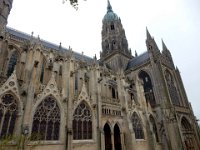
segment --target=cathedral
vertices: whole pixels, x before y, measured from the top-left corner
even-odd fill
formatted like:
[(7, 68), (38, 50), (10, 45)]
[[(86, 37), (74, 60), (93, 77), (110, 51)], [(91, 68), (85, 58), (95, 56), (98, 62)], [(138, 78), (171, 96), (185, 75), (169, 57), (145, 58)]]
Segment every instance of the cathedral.
[(196, 119), (186, 93), (179, 70), (174, 64), (172, 56), (169, 49), (162, 40), (162, 50), (159, 49), (154, 39), (146, 28), (146, 51), (139, 55), (137, 53), (133, 56), (128, 44), (125, 32), (120, 18), (113, 10), (109, 0), (107, 6), (107, 10), (102, 20), (102, 49), (100, 53), (100, 59), (89, 57), (75, 52), (70, 48), (66, 48), (49, 42), (6, 26), (9, 14), (12, 7), (13, 0), (0, 0), (0, 149), (11, 150), (19, 149), (28, 150), (143, 150), (200, 150), (200, 134)]

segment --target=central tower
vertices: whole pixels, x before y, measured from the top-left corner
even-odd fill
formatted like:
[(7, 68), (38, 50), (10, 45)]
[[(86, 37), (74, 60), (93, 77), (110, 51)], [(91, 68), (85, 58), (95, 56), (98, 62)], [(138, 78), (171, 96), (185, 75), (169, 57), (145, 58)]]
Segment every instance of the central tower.
[(113, 12), (112, 7), (109, 1), (110, 0), (108, 0), (107, 11), (107, 12), (104, 17), (102, 23), (103, 23), (102, 30), (102, 51), (100, 54), (100, 58), (101, 62), (105, 63), (107, 66), (111, 68), (115, 71), (122, 71), (127, 68), (126, 67), (128, 62), (132, 57), (131, 52), (128, 48), (128, 44), (124, 30), (120, 19), (117, 15), (117, 14)]

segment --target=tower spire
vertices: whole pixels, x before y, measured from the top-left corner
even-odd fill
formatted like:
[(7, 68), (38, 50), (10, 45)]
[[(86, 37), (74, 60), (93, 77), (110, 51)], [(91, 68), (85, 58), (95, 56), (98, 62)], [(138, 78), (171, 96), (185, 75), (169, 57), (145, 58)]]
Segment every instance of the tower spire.
[(147, 26), (146, 29), (146, 33), (147, 39), (151, 39), (152, 38), (149, 32)]
[(168, 50), (168, 49), (165, 44), (162, 38), (162, 49), (164, 50)]
[(112, 7), (109, 0), (108, 1), (107, 8), (107, 12), (113, 12)]

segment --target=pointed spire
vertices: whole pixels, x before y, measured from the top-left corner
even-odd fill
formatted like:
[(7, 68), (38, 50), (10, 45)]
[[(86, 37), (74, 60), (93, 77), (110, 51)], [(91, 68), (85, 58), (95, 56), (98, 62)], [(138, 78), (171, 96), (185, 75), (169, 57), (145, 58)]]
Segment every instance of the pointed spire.
[(139, 56), (138, 55), (136, 49), (135, 52), (135, 57)]
[(176, 69), (179, 73), (180, 72), (178, 67), (176, 65)]
[(173, 62), (172, 59), (171, 53), (166, 46), (162, 38), (162, 54), (166, 56)]
[(62, 43), (60, 42), (59, 46), (59, 50), (63, 49), (62, 48)]
[(168, 49), (165, 44), (162, 38), (162, 49), (164, 50), (168, 50)]
[(152, 38), (149, 32), (147, 26), (146, 29), (146, 33), (147, 39), (151, 39)]
[(112, 12), (112, 10), (113, 12), (112, 7), (109, 0), (108, 0), (107, 11), (108, 12)]
[(96, 54), (95, 53), (94, 59), (97, 60)]

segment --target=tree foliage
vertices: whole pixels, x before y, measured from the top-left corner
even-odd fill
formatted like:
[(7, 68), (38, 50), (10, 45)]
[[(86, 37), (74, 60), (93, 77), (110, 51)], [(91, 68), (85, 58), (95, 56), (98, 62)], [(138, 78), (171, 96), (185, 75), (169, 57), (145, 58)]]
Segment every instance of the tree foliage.
[(27, 145), (28, 145), (31, 141), (35, 143), (31, 145), (29, 145), (29, 147), (30, 150), (35, 147), (41, 143), (41, 135), (39, 134), (33, 134), (29, 136), (22, 134), (19, 135), (7, 136), (1, 138), (0, 141), (0, 150), (6, 150), (10, 148), (12, 148), (14, 150), (25, 150)]
[[(69, 0), (70, 1), (70, 3), (77, 11), (78, 7), (78, 0)], [(67, 0), (65, 0), (63, 1), (69, 1)], [(83, 0), (85, 1), (87, 0)]]

